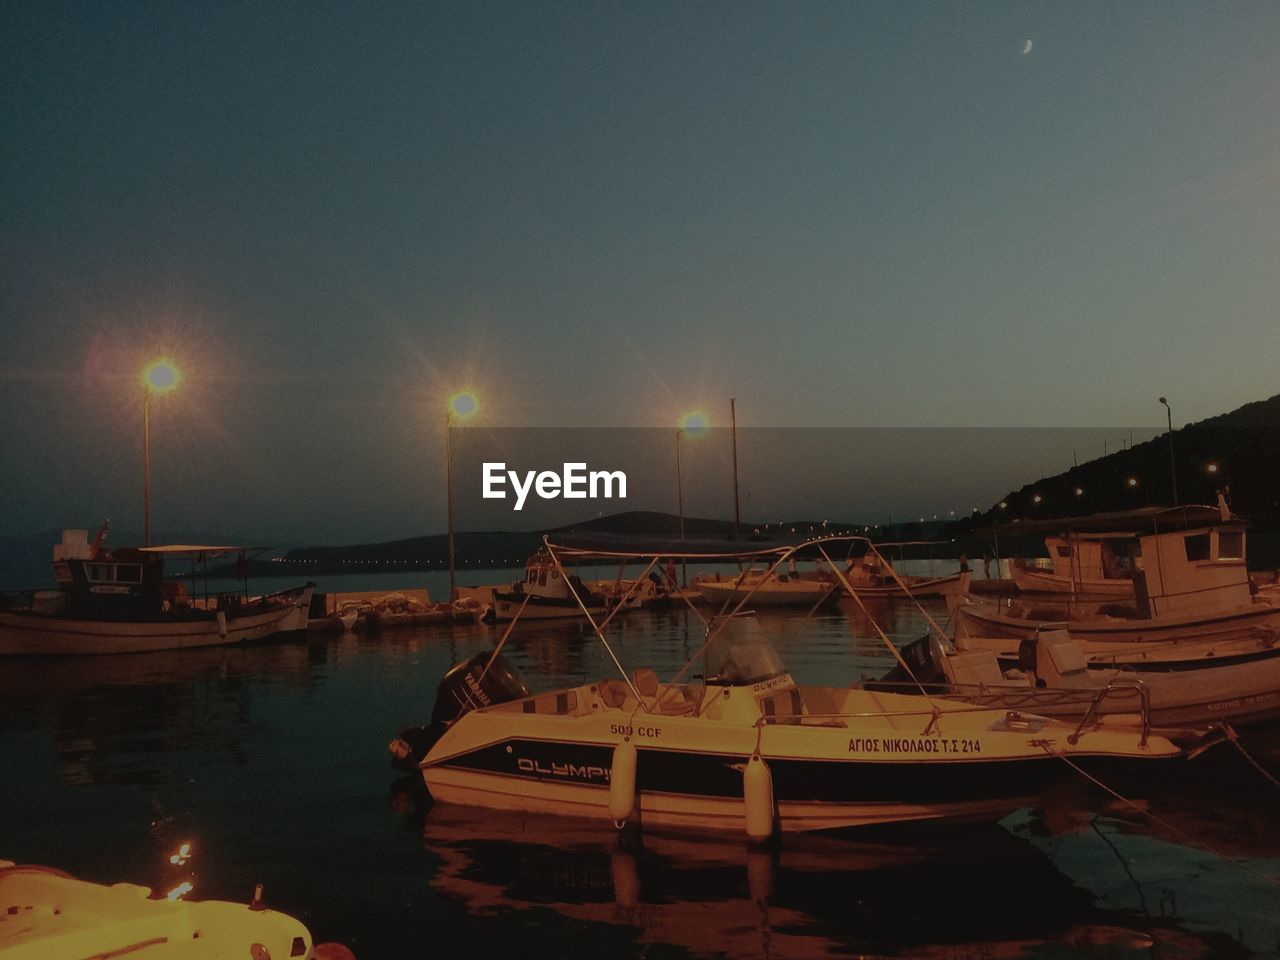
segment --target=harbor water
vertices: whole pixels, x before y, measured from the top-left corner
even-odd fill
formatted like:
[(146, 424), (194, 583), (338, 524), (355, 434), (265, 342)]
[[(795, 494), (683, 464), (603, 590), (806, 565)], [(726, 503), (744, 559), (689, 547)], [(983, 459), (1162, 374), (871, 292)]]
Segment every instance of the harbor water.
[[(752, 847), (741, 837), (658, 834), (619, 838), (609, 823), (432, 806), (414, 782), (389, 768), (386, 746), (399, 727), (427, 719), (439, 678), (451, 665), (494, 644), (504, 627), (476, 624), (152, 654), (11, 661), (0, 665), (0, 857), (50, 864), (96, 882), (127, 880), (165, 891), (188, 879), (197, 897), (247, 901), (262, 882), (266, 903), (302, 918), (318, 939), (344, 941), (362, 958), (436, 956), (457, 948), (472, 956), (542, 956), (1249, 957), (1280, 953), (1280, 827), (1278, 787), (1230, 745), (1218, 746), (1165, 780), (1119, 798), (1079, 779), (995, 824), (885, 828), (783, 838), (775, 847)], [(799, 683), (847, 684), (886, 671), (893, 663), (861, 610), (845, 601), (809, 617), (770, 615), (761, 620)], [(535, 692), (615, 674), (607, 653), (581, 624), (517, 624), (503, 651)], [(624, 664), (673, 674), (702, 644), (702, 624), (686, 610), (628, 614), (608, 634)], [(927, 615), (907, 604), (882, 602), (869, 611), (897, 644), (923, 634)], [(1280, 733), (1265, 728), (1245, 731), (1241, 743), (1263, 769), (1280, 772)], [(321, 590), (394, 589), (399, 580), (369, 576), (321, 582)], [(189, 861), (170, 862), (183, 842), (192, 845)], [(448, 592), (433, 574), (432, 596)], [(491, 583), (516, 572), (485, 573)]]

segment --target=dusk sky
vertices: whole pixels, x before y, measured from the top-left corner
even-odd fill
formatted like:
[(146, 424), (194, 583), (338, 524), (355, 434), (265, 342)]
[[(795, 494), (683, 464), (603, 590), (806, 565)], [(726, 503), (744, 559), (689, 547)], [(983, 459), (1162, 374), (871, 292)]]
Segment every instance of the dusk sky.
[[(443, 529), (443, 398), (465, 385), (478, 392), (484, 426), (672, 426), (680, 412), (702, 406), (719, 425), (736, 395), (740, 426), (1161, 426), (1168, 396), (1177, 426), (1280, 392), (1280, 7), (1262, 3), (406, 3), (400, 4), (0, 3), (0, 85), (5, 129), (0, 160), (0, 535), (98, 523), (141, 529), (141, 368), (152, 356), (172, 356), (184, 379), (152, 408), (155, 527), (334, 543), (402, 537)], [(831, 502), (856, 518), (857, 495), (831, 479)]]

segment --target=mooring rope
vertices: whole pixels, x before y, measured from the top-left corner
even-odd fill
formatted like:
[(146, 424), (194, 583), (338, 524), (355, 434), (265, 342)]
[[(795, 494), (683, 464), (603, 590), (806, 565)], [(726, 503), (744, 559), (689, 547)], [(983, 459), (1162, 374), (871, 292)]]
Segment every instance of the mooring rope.
[(1280, 780), (1266, 769), (1248, 753), (1239, 741), (1237, 732), (1229, 725), (1224, 728), (1225, 737), (1248, 762), (1266, 779), (1280, 789)]
[(1213, 848), (1124, 796), (1086, 771), (1064, 754), (1055, 750), (1044, 740), (1039, 740), (1034, 743), (1040, 746), (1050, 756), (1059, 758), (1083, 777), (1126, 805), (1143, 814), (1181, 839), (1244, 871), (1273, 885), (1280, 886), (1280, 878), (1270, 876)]

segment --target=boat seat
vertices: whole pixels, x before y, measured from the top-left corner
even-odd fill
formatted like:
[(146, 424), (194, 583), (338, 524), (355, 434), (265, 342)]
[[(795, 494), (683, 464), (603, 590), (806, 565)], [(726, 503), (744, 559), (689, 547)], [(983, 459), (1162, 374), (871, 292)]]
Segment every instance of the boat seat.
[(762, 715), (774, 722), (799, 723), (809, 712), (799, 687), (791, 687), (760, 699), (759, 704)]
[(660, 684), (655, 671), (650, 668), (636, 668), (632, 674), (632, 682), (648, 709), (661, 715), (685, 715), (693, 712), (696, 705), (686, 694), (682, 687)]
[(1089, 677), (1087, 660), (1077, 644), (1071, 640), (1067, 631), (1051, 631), (1040, 634), (1036, 661), (1037, 675), (1050, 687), (1090, 687), (1095, 685)]
[(599, 697), (604, 706), (614, 709), (625, 708), (629, 699), (633, 705), (635, 699), (631, 696), (631, 692), (625, 681), (618, 679), (605, 679), (598, 684)]
[(632, 683), (638, 693), (645, 699), (650, 699), (657, 695), (659, 687), (659, 682), (655, 671), (650, 668), (636, 668), (632, 674)]
[(996, 654), (990, 650), (977, 650), (971, 652), (951, 654), (940, 658), (945, 676), (949, 683), (959, 686), (998, 686), (1010, 684), (1001, 671)]

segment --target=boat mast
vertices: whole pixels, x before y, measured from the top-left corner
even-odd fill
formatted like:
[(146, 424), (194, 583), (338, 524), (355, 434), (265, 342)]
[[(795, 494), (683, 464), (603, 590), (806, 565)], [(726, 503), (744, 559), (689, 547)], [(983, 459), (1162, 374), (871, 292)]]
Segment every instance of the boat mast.
[(736, 440), (736, 398), (730, 398), (731, 414), (731, 430), (734, 500), (734, 515), (733, 538), (736, 542), (739, 536), (740, 517), (738, 471)]

